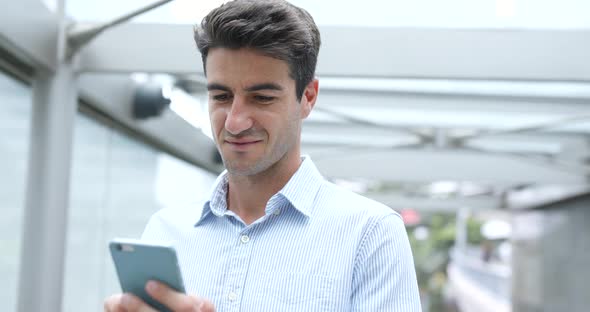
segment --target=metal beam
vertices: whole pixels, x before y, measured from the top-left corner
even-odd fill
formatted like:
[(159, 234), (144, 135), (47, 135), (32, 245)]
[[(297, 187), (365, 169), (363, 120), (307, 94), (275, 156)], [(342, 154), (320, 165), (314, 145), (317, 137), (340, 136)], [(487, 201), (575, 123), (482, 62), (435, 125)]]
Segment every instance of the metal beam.
[(58, 26), (58, 19), (57, 15), (51, 12), (38, 0), (19, 0), (18, 2), (4, 3), (0, 12), (0, 46), (8, 51), (15, 57), (30, 66), (47, 71), (52, 71), (56, 69)]
[[(590, 81), (590, 66), (585, 57), (590, 54), (590, 43), (586, 39), (590, 34), (588, 30), (557, 31), (551, 30), (503, 31), (479, 30), (371, 28), (321, 27), (323, 45), (318, 64), (318, 75), (353, 77), (390, 77), (525, 80), (551, 80)], [(100, 36), (85, 49), (82, 67), (83, 71), (110, 72), (164, 72), (182, 74), (203, 74), (202, 65), (192, 37), (192, 25), (130, 24), (121, 26)]]
[[(416, 95), (386, 93), (380, 92), (348, 92), (320, 91), (318, 107), (306, 121), (307, 125), (323, 124), (332, 125), (340, 123), (352, 124), (338, 115), (350, 116), (376, 125), (372, 128), (390, 127), (392, 130), (405, 131), (409, 128), (428, 128), (486, 130), (501, 130), (524, 127), (536, 124), (543, 124), (561, 119), (579, 118), (578, 116), (590, 114), (588, 107), (588, 99), (584, 98), (574, 99), (498, 99), (493, 97)], [(548, 128), (550, 132), (579, 133), (590, 131), (589, 123), (579, 120), (574, 123)], [(331, 110), (338, 114), (330, 114)]]
[(590, 188), (587, 184), (583, 185), (564, 185), (553, 184), (549, 185), (532, 186), (525, 189), (509, 191), (505, 196), (505, 207), (516, 210), (545, 208), (553, 204), (570, 200), (590, 194)]
[[(322, 92), (368, 92), (407, 95), (427, 95), (439, 97), (444, 96), (465, 97), (510, 99), (515, 100), (520, 99), (543, 100), (576, 99), (590, 99), (590, 90), (588, 82), (573, 82), (496, 80), (432, 79), (374, 78), (334, 77), (320, 76), (320, 85)], [(191, 77), (195, 83), (202, 83), (199, 76), (195, 75)]]
[(404, 209), (415, 209), (420, 211), (437, 212), (455, 212), (464, 207), (468, 207), (473, 210), (486, 210), (501, 209), (501, 200), (497, 198), (493, 197), (456, 198), (447, 199), (439, 198), (426, 198), (412, 197), (395, 194), (377, 193), (373, 194), (369, 193), (364, 195), (388, 206), (395, 210)]
[[(363, 148), (370, 147), (393, 148), (397, 145), (418, 142), (416, 137), (401, 130), (410, 127), (420, 128), (424, 127), (424, 132), (442, 128), (435, 125), (420, 124), (412, 125), (388, 125), (390, 128), (378, 128), (349, 123), (306, 122), (303, 123), (302, 141), (303, 145), (313, 147), (322, 145), (328, 147), (354, 147)], [(577, 155), (581, 153), (590, 154), (588, 143), (586, 136), (590, 131), (590, 127), (583, 132), (551, 131), (545, 131), (505, 134), (471, 139), (469, 146), (491, 148), (497, 147), (503, 151), (527, 152), (541, 154), (558, 154), (564, 152)], [(472, 132), (477, 129), (468, 130), (468, 125), (456, 124), (449, 128), (449, 134), (453, 135), (468, 132)]]
[(406, 77), (475, 79), (526, 80), (590, 80), (590, 63), (585, 62), (590, 52), (589, 30), (572, 31), (556, 30), (507, 30), (443, 29), (380, 28), (326, 27), (321, 28), (323, 45), (318, 64), (319, 75), (339, 76)]
[(324, 149), (316, 150), (304, 147), (303, 152), (311, 155), (321, 172), (330, 178), (362, 178), (370, 180), (377, 180), (405, 182), (434, 182), (443, 180), (479, 182), (489, 184), (530, 184), (535, 183), (544, 184), (548, 183), (561, 184), (585, 184), (587, 179), (583, 172), (568, 170), (552, 166), (545, 162), (496, 154), (491, 155), (467, 151), (449, 150), (406, 150), (402, 149), (389, 151), (370, 149), (361, 150), (341, 149), (328, 150)]
[[(512, 113), (537, 113), (542, 114), (546, 113), (557, 114), (584, 114), (589, 112), (588, 104), (590, 99), (584, 96), (576, 98), (573, 93), (569, 99), (559, 98), (505, 98), (490, 96), (484, 96), (425, 94), (410, 94), (386, 92), (367, 92), (336, 90), (323, 90), (321, 76), (319, 80), (320, 92), (317, 105), (335, 109), (354, 108), (388, 109), (422, 111), (426, 110), (433, 111), (446, 111), (468, 113), (497, 113), (501, 114)], [(590, 85), (586, 86), (590, 89)]]
[(159, 73), (190, 74), (203, 72), (201, 59), (192, 37), (192, 25), (137, 24), (133, 23), (119, 26), (103, 34), (81, 49), (81, 70), (87, 72), (118, 73), (146, 72)]
[(85, 74), (79, 78), (80, 97), (90, 106), (106, 115), (111, 119), (145, 136), (168, 152), (193, 164), (215, 173), (222, 172), (223, 166), (215, 161), (217, 151), (214, 143), (199, 130), (187, 122), (170, 110), (166, 110), (160, 117), (144, 120), (138, 120), (131, 117), (131, 102), (133, 97), (134, 87), (133, 81), (126, 75)]
[(134, 10), (107, 22), (99, 24), (93, 27), (82, 27), (78, 24), (73, 24), (68, 33), (68, 46), (67, 57), (71, 58), (78, 50), (103, 32), (111, 28), (127, 22), (133, 18), (157, 8), (174, 0), (159, 0), (140, 8)]

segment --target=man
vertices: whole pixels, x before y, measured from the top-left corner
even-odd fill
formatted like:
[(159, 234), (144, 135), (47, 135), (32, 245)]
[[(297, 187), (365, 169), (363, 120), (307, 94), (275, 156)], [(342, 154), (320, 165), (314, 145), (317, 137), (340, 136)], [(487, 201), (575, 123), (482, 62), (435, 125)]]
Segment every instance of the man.
[[(195, 39), (202, 56), (209, 92), (209, 109), (213, 135), (227, 170), (216, 181), (210, 199), (185, 214), (165, 209), (154, 215), (146, 227), (143, 239), (172, 241), (176, 247), (187, 292), (198, 296), (176, 293), (163, 285), (151, 282), (146, 285), (147, 292), (174, 311), (340, 311), (419, 311), (420, 307), (413, 261), (405, 229), (399, 215), (388, 207), (342, 189), (324, 180), (309, 157), (300, 157), (301, 122), (309, 115), (317, 100), (319, 82), (314, 77), (320, 42), (319, 32), (312, 18), (306, 11), (280, 0), (237, 0), (225, 4), (211, 12), (195, 30)], [(153, 311), (136, 297), (126, 294), (109, 297), (105, 303), (105, 311)]]

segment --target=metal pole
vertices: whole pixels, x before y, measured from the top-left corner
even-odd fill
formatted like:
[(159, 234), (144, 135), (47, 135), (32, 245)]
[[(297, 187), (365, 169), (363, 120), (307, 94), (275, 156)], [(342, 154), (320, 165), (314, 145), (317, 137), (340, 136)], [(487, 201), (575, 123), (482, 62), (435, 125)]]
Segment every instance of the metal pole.
[(76, 116), (78, 95), (75, 51), (103, 30), (123, 22), (135, 16), (171, 1), (162, 0), (112, 21), (93, 31), (68, 34), (65, 16), (65, 0), (58, 0), (58, 13), (60, 20), (57, 42), (58, 60), (55, 72), (37, 72), (33, 86), (33, 103), (32, 126), (29, 152), (22, 250), (21, 249), (17, 312), (62, 311), (63, 286), (67, 233), (71, 161), (74, 126)]
[(68, 36), (68, 46), (67, 57), (70, 58), (81, 48), (101, 33), (106, 30), (113, 27), (128, 21), (133, 18), (170, 2), (174, 0), (158, 0), (158, 1), (133, 11), (107, 22), (98, 25), (88, 26), (80, 26), (76, 24), (72, 25), (72, 29), (70, 29)]
[(460, 253), (461, 257), (465, 254), (467, 247), (468, 243), (467, 230), (467, 222), (470, 215), (470, 209), (466, 207), (461, 207), (457, 210), (456, 219), (456, 237), (455, 250)]
[(65, 22), (61, 21), (57, 47), (60, 60), (55, 73), (37, 72), (33, 85), (33, 107), (27, 181), (20, 267), (17, 311), (24, 312), (50, 311), (55, 312), (61, 311), (64, 267), (69, 198), (70, 172), (74, 123), (77, 109), (77, 90), (75, 72), (73, 64), (65, 59)]

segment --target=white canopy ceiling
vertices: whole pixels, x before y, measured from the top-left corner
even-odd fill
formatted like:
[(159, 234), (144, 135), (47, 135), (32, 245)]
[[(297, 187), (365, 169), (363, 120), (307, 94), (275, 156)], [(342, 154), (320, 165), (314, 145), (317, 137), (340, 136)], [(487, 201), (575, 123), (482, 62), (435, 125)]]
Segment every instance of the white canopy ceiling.
[[(590, 62), (589, 19), (590, 4), (572, 0), (566, 2), (497, 0), (493, 7), (462, 0), (454, 0), (432, 9), (430, 1), (365, 1), (362, 6), (338, 2), (339, 14), (332, 14), (336, 4), (329, 1), (293, 1), (310, 10), (320, 25), (323, 41), (318, 68), (321, 92), (317, 108), (304, 126), (303, 149), (313, 157), (324, 174), (337, 181), (355, 181), (364, 185), (365, 191), (395, 207), (451, 208), (479, 203), (481, 207), (492, 208), (501, 206), (501, 192), (516, 186), (542, 184), (585, 185), (590, 168), (587, 163), (590, 155), (587, 138), (590, 131)], [(77, 62), (81, 74), (80, 95), (97, 110), (166, 144), (185, 159), (217, 171), (209, 152), (200, 154), (195, 151), (213, 150), (212, 142), (182, 119), (168, 114), (159, 121), (142, 122), (132, 119), (123, 107), (129, 100), (132, 86), (130, 74), (137, 72), (167, 74), (182, 83), (198, 104), (203, 95), (202, 65), (191, 36), (192, 27), (186, 22), (195, 20), (218, 1), (177, 1), (128, 23), (107, 30), (81, 50)], [(8, 5), (0, 14), (0, 45), (19, 60), (39, 70), (54, 70), (56, 65), (57, 16), (46, 7), (52, 7), (52, 1), (23, 0), (26, 10)], [(480, 184), (489, 190), (476, 199), (454, 192), (438, 205), (424, 194), (410, 196), (408, 188), (387, 188), (391, 183), (412, 186), (435, 183), (442, 181)], [(76, 20), (108, 20), (145, 4), (141, 1), (110, 2), (71, 0), (68, 11)], [(183, 131), (185, 140), (178, 140), (178, 131)], [(77, 27), (91, 25), (77, 21)]]

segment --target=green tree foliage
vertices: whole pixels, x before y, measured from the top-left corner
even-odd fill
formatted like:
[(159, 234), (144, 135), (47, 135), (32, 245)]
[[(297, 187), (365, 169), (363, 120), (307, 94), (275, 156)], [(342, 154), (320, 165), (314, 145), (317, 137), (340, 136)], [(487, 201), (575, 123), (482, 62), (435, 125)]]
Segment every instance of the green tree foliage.
[[(446, 268), (449, 261), (449, 254), (450, 250), (455, 243), (456, 233), (456, 218), (454, 214), (434, 214), (423, 217), (424, 222), (420, 225), (408, 228), (409, 237), (413, 252), (419, 286), (422, 292), (429, 296), (429, 311), (445, 311), (442, 301), (442, 293), (446, 280)], [(470, 244), (479, 244), (483, 238), (480, 232), (481, 222), (470, 217), (467, 221), (467, 239)], [(428, 236), (420, 240), (416, 237), (415, 232), (418, 227), (422, 227), (421, 232), (426, 228), (428, 231)]]

